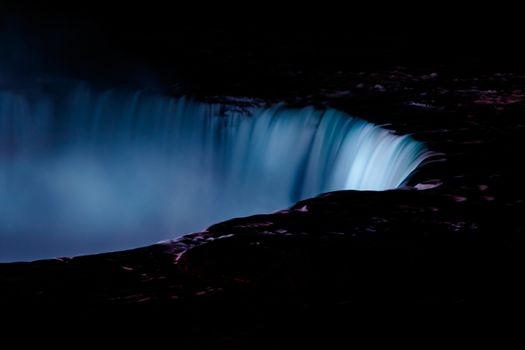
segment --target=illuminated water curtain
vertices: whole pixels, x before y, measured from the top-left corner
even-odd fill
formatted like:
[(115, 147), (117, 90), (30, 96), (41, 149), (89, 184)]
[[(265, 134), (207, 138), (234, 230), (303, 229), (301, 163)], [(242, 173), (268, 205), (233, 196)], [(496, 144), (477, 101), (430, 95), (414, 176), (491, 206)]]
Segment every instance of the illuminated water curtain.
[(210, 224), (230, 218), (283, 209), (301, 199), (339, 189), (382, 190), (399, 187), (428, 154), (423, 145), (406, 136), (397, 136), (387, 130), (333, 109), (319, 110), (311, 107), (296, 109), (279, 104), (262, 107), (226, 108), (222, 105), (136, 92), (113, 90), (100, 93), (84, 84), (58, 92), (30, 92), (0, 91), (0, 260), (20, 260), (122, 249), (151, 243), (185, 233), (201, 230)]

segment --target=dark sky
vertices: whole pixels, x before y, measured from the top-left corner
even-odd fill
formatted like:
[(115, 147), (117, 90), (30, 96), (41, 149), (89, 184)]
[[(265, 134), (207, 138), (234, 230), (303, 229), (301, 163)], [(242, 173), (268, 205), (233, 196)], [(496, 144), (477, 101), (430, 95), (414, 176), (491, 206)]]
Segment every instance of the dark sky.
[[(489, 17), (482, 17), (473, 13), (448, 17), (447, 13), (455, 13), (454, 9), (442, 12), (423, 10), (399, 15), (386, 11), (382, 14), (350, 7), (314, 9), (305, 13), (303, 8), (290, 12), (267, 4), (251, 8), (216, 11), (199, 2), (192, 9), (180, 7), (180, 2), (142, 2), (139, 6), (97, 1), (58, 2), (2, 1), (0, 14), (4, 65), (7, 57), (27, 72), (27, 65), (55, 73), (72, 74), (81, 78), (104, 77), (110, 79), (125, 76), (132, 80), (156, 80), (173, 81), (186, 78), (190, 75), (231, 76), (253, 73), (263, 75), (272, 70), (310, 70), (314, 71), (367, 68), (371, 69), (399, 65), (425, 68), (441, 65), (467, 70), (522, 70), (525, 60), (521, 47), (523, 32), (518, 21), (489, 12)], [(6, 51), (6, 36), (10, 43)]]

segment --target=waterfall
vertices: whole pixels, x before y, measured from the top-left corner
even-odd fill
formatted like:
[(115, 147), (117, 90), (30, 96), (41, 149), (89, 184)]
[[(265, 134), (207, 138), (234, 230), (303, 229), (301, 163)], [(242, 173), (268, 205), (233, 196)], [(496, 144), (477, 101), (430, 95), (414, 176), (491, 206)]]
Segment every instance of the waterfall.
[(424, 146), (407, 136), (398, 136), (387, 130), (333, 109), (288, 108), (283, 104), (266, 105), (230, 106), (118, 89), (99, 92), (85, 84), (28, 91), (0, 90), (0, 261), (24, 260), (131, 248), (203, 229), (209, 225), (229, 218), (273, 211), (285, 208), (299, 200), (330, 191), (343, 189), (381, 190), (399, 187), (427, 155)]

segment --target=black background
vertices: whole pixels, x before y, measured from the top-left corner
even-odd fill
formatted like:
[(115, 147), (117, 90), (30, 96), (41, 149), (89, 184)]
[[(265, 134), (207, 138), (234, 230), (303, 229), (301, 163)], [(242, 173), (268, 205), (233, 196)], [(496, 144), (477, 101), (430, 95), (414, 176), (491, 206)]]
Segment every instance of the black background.
[(399, 65), (424, 70), (442, 67), (467, 74), (475, 72), (521, 70), (525, 57), (521, 49), (522, 31), (520, 19), (512, 16), (513, 9), (478, 8), (460, 12), (455, 7), (437, 6), (396, 8), (373, 2), (368, 9), (359, 8), (355, 3), (346, 3), (338, 7), (320, 6), (285, 8), (283, 4), (257, 3), (227, 6), (223, 4), (209, 5), (203, 2), (185, 4), (177, 2), (143, 2), (137, 5), (96, 1), (58, 2), (2, 1), (1, 27), (5, 37), (10, 38), (10, 45), (3, 44), (2, 63), (21, 75), (35, 71), (66, 75), (83, 79), (128, 82), (144, 85), (167, 84), (181, 81), (202, 86), (216, 87), (257, 82), (268, 84), (283, 72), (297, 71), (301, 73), (390, 68)]

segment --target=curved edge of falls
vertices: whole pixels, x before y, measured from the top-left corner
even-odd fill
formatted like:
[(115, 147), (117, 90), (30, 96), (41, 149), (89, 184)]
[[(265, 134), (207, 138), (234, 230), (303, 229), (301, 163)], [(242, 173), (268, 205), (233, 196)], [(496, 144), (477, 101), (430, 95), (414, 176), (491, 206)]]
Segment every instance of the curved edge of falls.
[(52, 89), (46, 92), (0, 91), (0, 261), (29, 259), (126, 249), (172, 238), (178, 234), (199, 231), (210, 225), (227, 219), (286, 208), (298, 201), (326, 192), (345, 189), (368, 190), (385, 190), (399, 187), (429, 155), (425, 147), (408, 136), (398, 136), (390, 131), (333, 109), (287, 108), (283, 103), (267, 107), (208, 104), (185, 98), (176, 98), (121, 90), (95, 91), (84, 83), (74, 87)]

